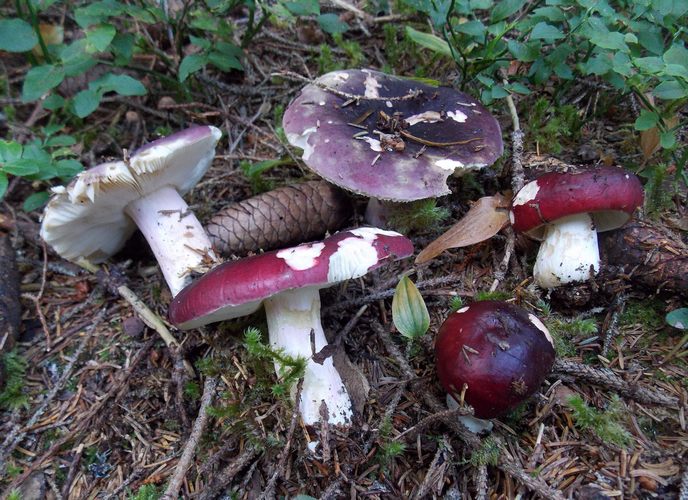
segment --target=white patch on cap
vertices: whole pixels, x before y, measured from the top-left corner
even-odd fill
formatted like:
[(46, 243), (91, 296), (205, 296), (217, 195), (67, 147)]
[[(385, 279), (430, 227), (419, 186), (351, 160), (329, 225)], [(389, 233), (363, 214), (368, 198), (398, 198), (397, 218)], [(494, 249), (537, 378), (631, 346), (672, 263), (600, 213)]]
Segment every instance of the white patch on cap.
[(448, 116), (455, 121), (460, 123), (464, 123), (467, 119), (467, 115), (461, 111), (457, 109), (458, 110), (447, 112), (447, 116)]
[(378, 235), (391, 236), (396, 237), (401, 235), (400, 233), (393, 231), (385, 230), (373, 227), (363, 227), (354, 229), (347, 231), (350, 233), (360, 237), (371, 242), (376, 240)]
[(359, 139), (362, 140), (368, 143), (373, 151), (379, 152), (383, 151), (379, 140), (368, 136), (366, 136)]
[(388, 100), (388, 101), (385, 102), (385, 103), (388, 108), (392, 108), (393, 106), (392, 102)]
[(460, 105), (465, 106), (474, 107), (477, 105), (474, 103), (466, 103), (458, 101), (457, 100), (457, 104)]
[(552, 346), (554, 347), (554, 342), (549, 331), (543, 323), (536, 316), (529, 312), (528, 316), (531, 322), (541, 331), (542, 331), (545, 336)]
[(513, 225), (515, 222), (515, 216), (513, 212), (513, 211), (510, 210), (509, 213), (509, 219), (511, 224)]
[(378, 89), (382, 87), (381, 86), (377, 79), (368, 73), (364, 82), (365, 88), (364, 97), (369, 98), (380, 98)]
[(377, 250), (373, 247), (371, 242), (360, 237), (350, 237), (338, 242), (338, 250), (331, 255), (329, 261), (328, 282), (333, 283), (359, 277), (365, 275), (370, 268), (378, 262)]
[(309, 245), (303, 245), (296, 247), (279, 251), (276, 256), (284, 260), (288, 266), (294, 270), (301, 271), (309, 269), (313, 267), (317, 264), (317, 258), (321, 255), (322, 251), (325, 247), (325, 243), (316, 243)]
[(65, 186), (55, 186), (49, 189), (54, 194), (63, 194), (66, 190)]
[(458, 313), (463, 313), (469, 310), (469, 306), (466, 306), (461, 308), (456, 311)]
[(440, 113), (436, 111), (427, 111), (422, 113), (411, 116), (405, 119), (409, 126), (412, 126), (418, 123), (423, 122), (430, 123), (434, 123), (442, 121)]
[(525, 185), (517, 194), (514, 198), (512, 204), (514, 206), (522, 205), (527, 203), (534, 199), (537, 195), (540, 189), (540, 187), (536, 180)]
[(435, 162), (435, 165), (443, 169), (453, 171), (457, 168), (465, 167), (463, 163), (457, 160), (447, 159), (443, 159)]
[(317, 127), (309, 127), (300, 134), (287, 134), (287, 138), (290, 144), (291, 144), (302, 149), (303, 153), (302, 157), (304, 161), (308, 160), (312, 154), (314, 150), (313, 146), (309, 144), (308, 140), (311, 134), (315, 133), (317, 131)]
[(320, 106), (324, 106), (326, 104), (325, 101), (320, 101), (319, 104)]

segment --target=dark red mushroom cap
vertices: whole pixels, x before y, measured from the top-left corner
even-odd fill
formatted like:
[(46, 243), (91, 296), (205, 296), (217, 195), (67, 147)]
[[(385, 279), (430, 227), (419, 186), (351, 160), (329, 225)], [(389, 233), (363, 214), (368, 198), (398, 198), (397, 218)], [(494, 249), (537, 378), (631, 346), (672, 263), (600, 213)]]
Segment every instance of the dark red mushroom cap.
[(380, 266), (386, 261), (408, 257), (414, 252), (411, 241), (398, 233), (369, 227), (365, 227), (337, 233), (321, 242), (305, 244), (279, 251), (273, 251), (220, 265), (181, 291), (172, 301), (169, 311), (169, 320), (181, 329), (193, 328), (214, 322), (244, 316), (257, 310), (263, 300), (281, 292), (306, 287), (325, 288), (345, 280), (359, 277)]
[(621, 226), (630, 219), (634, 211), (643, 204), (644, 194), (643, 188), (637, 176), (623, 169), (615, 167), (605, 167), (578, 173), (548, 173), (525, 185), (514, 197), (510, 214), (510, 220), (515, 231), (524, 232), (537, 239), (542, 239), (545, 225), (567, 216), (584, 213), (590, 214), (598, 232), (612, 230)]
[(444, 195), (450, 193), (445, 180), (456, 170), (480, 168), (492, 164), (504, 151), (499, 123), (478, 101), (449, 87), (439, 87), (370, 70), (347, 70), (328, 73), (305, 87), (284, 113), (283, 127), (290, 143), (303, 149), (303, 159), (307, 166), (332, 183), (359, 194), (387, 200), (408, 201)]
[(474, 408), (476, 417), (485, 419), (500, 416), (519, 405), (537, 390), (553, 366), (555, 353), (549, 332), (538, 318), (517, 306), (500, 301), (482, 301), (463, 308), (451, 314), (441, 326), (435, 346), (437, 372), (444, 389), (456, 398), (461, 394), (463, 385), (467, 384), (464, 400)]

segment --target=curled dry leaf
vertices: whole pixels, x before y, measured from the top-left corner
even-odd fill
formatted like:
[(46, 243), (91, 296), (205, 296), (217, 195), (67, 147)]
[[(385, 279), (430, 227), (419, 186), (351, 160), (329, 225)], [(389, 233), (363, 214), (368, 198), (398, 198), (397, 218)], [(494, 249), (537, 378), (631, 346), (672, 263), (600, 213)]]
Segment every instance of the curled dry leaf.
[(282, 187), (230, 205), (216, 214), (206, 226), (206, 230), (215, 250), (225, 256), (273, 249), (312, 240), (341, 228), (351, 216), (353, 210), (351, 202), (343, 191), (324, 181), (318, 180)]
[(429, 261), (447, 249), (465, 247), (487, 240), (499, 232), (508, 222), (508, 214), (509, 198), (498, 193), (493, 196), (484, 197), (475, 202), (471, 208), (461, 220), (438, 238), (432, 242), (417, 256), (415, 263), (419, 264)]

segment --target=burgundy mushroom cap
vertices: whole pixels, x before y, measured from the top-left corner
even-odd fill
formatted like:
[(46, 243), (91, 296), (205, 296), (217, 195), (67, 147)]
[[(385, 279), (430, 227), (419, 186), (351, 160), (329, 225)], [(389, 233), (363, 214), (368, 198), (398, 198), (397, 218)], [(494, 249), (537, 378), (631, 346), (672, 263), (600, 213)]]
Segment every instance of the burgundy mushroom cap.
[(644, 196), (643, 188), (637, 176), (623, 169), (615, 167), (605, 167), (578, 173), (548, 173), (525, 185), (513, 198), (510, 218), (513, 228), (517, 231), (526, 233), (535, 239), (542, 239), (544, 232), (544, 225), (565, 217), (587, 212), (591, 217), (597, 231), (601, 232), (616, 229), (629, 220), (636, 209), (642, 205)]
[(386, 261), (410, 256), (413, 252), (412, 242), (396, 232), (367, 227), (340, 232), (320, 242), (305, 244), (279, 251), (273, 251), (220, 265), (181, 291), (172, 301), (169, 311), (170, 321), (181, 329), (193, 328), (214, 322), (244, 316), (257, 310), (263, 300), (279, 293), (305, 287), (324, 288), (345, 280), (359, 277), (380, 266)]
[(547, 329), (536, 316), (512, 304), (496, 301), (482, 301), (463, 308), (451, 314), (441, 326), (435, 347), (437, 373), (445, 390), (457, 399), (466, 383), (465, 401), (474, 408), (476, 417), (486, 419), (502, 415), (514, 408), (530, 396), (538, 389), (553, 366), (555, 355), (551, 337)]
[(303, 159), (308, 167), (332, 183), (359, 194), (391, 201), (409, 201), (449, 194), (446, 179), (455, 171), (474, 169), (492, 164), (504, 152), (499, 124), (486, 108), (469, 96), (448, 87), (439, 87), (370, 70), (347, 70), (328, 73), (306, 86), (286, 110), (283, 122), (285, 132), (290, 143), (303, 149)]

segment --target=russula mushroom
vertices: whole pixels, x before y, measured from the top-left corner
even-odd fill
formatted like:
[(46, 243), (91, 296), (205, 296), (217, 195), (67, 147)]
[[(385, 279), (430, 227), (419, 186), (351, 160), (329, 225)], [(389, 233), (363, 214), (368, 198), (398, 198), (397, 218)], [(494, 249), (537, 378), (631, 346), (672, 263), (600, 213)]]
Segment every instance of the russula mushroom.
[(93, 263), (101, 262), (118, 251), (138, 226), (151, 246), (172, 294), (176, 295), (190, 280), (190, 273), (216, 260), (206, 233), (181, 196), (190, 190), (204, 174), (211, 164), (221, 132), (213, 126), (196, 126), (155, 141), (142, 147), (127, 159), (98, 165), (81, 173), (67, 186), (53, 189), (54, 195), (45, 209), (40, 233), (43, 239), (62, 257), (74, 261), (84, 259)]
[(623, 169), (614, 167), (603, 167), (578, 173), (548, 173), (525, 185), (514, 197), (509, 216), (514, 229), (542, 241), (534, 267), (535, 282), (543, 288), (553, 288), (566, 283), (585, 281), (598, 273), (600, 262), (597, 233), (619, 228), (629, 220), (636, 209), (642, 205), (644, 195), (642, 186), (637, 176)]
[[(390, 260), (408, 257), (413, 253), (412, 243), (400, 234), (375, 228), (365, 227), (337, 233), (323, 241), (257, 255), (220, 265), (181, 291), (170, 304), (169, 320), (181, 329), (190, 329), (210, 323), (240, 317), (253, 313), (264, 303), (271, 345), (283, 349), (286, 354), (304, 357), (308, 359), (298, 408), (306, 425), (320, 421), (319, 409), (323, 401), (327, 405), (328, 421), (333, 424), (345, 424), (350, 421), (352, 413), (351, 401), (330, 356), (316, 361), (313, 356), (323, 350), (327, 345), (320, 318), (320, 290), (345, 280), (362, 276)], [(275, 366), (279, 376), (281, 367)]]
[[(449, 87), (436, 86), (365, 69), (338, 71), (327, 73), (305, 87), (285, 111), (283, 125), (289, 142), (303, 150), (303, 160), (307, 166), (329, 182), (358, 194), (381, 200), (404, 202), (441, 196), (450, 193), (446, 181), (452, 173), (477, 169), (492, 164), (504, 151), (499, 123), (478, 101)], [(376, 206), (373, 200), (369, 207)]]
[(474, 415), (479, 419), (489, 419), (503, 415), (527, 399), (538, 389), (553, 366), (555, 355), (552, 339), (547, 329), (536, 316), (515, 305), (498, 301), (481, 301), (462, 308), (450, 315), (441, 326), (435, 345), (436, 367), (440, 382), (450, 396), (458, 400), (463, 393), (464, 400), (474, 408)]

